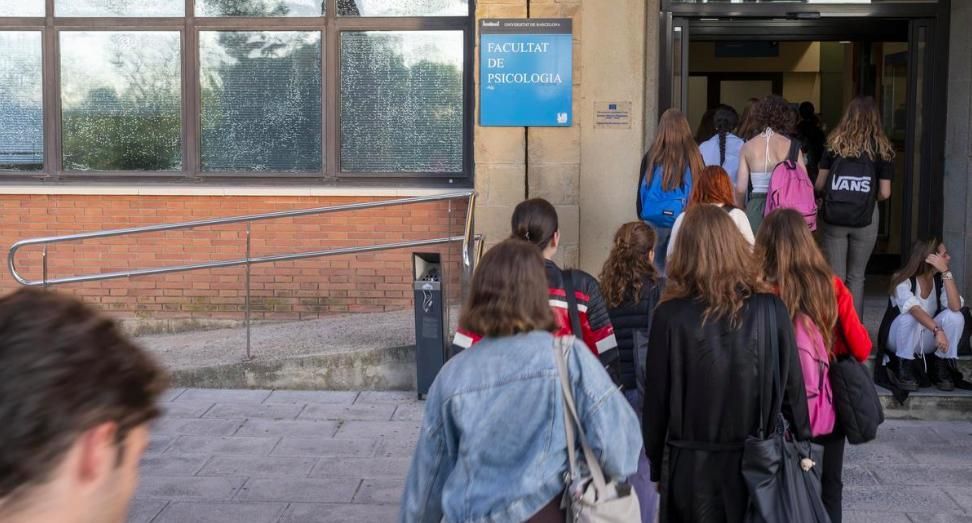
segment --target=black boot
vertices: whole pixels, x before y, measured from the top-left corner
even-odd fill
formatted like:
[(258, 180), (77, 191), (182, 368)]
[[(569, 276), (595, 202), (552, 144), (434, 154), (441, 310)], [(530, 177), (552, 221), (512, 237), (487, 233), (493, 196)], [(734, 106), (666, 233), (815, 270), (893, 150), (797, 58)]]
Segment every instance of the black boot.
[(955, 389), (947, 359), (941, 358), (935, 356), (930, 358), (932, 360), (933, 374), (933, 383), (940, 391), (952, 391)]
[(903, 391), (913, 392), (918, 390), (918, 384), (914, 376), (912, 367), (913, 361), (900, 358), (893, 358), (897, 365), (890, 365), (887, 367), (889, 380), (894, 386)]
[(945, 360), (949, 375), (955, 387), (962, 390), (972, 390), (972, 383), (965, 380), (963, 375), (958, 366), (958, 360), (954, 358)]

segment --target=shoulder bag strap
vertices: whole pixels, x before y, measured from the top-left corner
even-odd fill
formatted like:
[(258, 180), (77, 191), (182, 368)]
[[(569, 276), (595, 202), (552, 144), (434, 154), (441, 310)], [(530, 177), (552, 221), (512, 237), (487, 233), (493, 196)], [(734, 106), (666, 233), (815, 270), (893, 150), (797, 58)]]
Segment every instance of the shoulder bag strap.
[(767, 427), (764, 423), (769, 418), (770, 400), (770, 391), (765, 385), (765, 377), (770, 367), (766, 364), (767, 356), (766, 346), (767, 334), (769, 332), (768, 321), (768, 312), (766, 307), (761, 304), (753, 304), (758, 306), (757, 310), (755, 330), (757, 342), (757, 353), (760, 372), (759, 387), (757, 391), (760, 406), (759, 431), (758, 435), (761, 440), (766, 438)]
[(576, 427), (586, 462), (594, 483), (596, 490), (599, 495), (606, 492), (606, 481), (602, 470), (588, 442), (575, 406), (572, 389), (569, 379), (569, 373), (566, 363), (566, 352), (570, 350), (573, 345), (574, 337), (569, 336), (558, 338), (555, 342), (555, 358), (559, 374), (565, 409), (565, 428), (567, 436), (568, 456), (570, 462), (571, 482), (576, 479), (576, 460), (574, 448), (574, 427)]
[(569, 270), (561, 270), (568, 307), (568, 316), (570, 321), (572, 334), (579, 339), (583, 340), (583, 332), (581, 326), (579, 315), (579, 308), (577, 302), (573, 278), (573, 271)]
[(798, 163), (799, 155), (801, 149), (801, 145), (799, 141), (791, 138), (790, 141), (790, 147), (787, 159), (795, 168)]
[(941, 298), (943, 290), (943, 280), (940, 274), (935, 274), (933, 278), (935, 294), (936, 308), (936, 315), (942, 312)]

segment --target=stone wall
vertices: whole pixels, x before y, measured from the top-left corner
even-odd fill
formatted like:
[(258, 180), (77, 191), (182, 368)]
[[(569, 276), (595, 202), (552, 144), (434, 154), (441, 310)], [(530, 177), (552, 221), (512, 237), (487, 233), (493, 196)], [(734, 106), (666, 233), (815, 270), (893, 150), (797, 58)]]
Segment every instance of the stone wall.
[[(607, 254), (614, 231), (621, 224), (634, 218), (634, 190), (637, 180), (637, 167), (643, 150), (646, 116), (653, 122), (657, 113), (655, 80), (657, 63), (657, 16), (646, 17), (646, 13), (657, 13), (657, 0), (613, 0), (609, 4), (596, 0), (479, 0), (477, 4), (477, 18), (572, 18), (574, 31), (573, 126), (566, 128), (530, 128), (476, 127), (476, 187), (480, 194), (477, 216), (477, 229), (485, 234), (490, 246), (509, 236), (511, 213), (516, 204), (525, 198), (540, 197), (547, 199), (557, 208), (560, 220), (562, 245), (557, 262), (597, 273)], [(631, 129), (595, 129), (594, 103), (625, 100), (632, 103)], [(653, 71), (646, 74), (646, 62)]]
[(945, 152), (944, 201), (944, 237), (953, 259), (952, 266), (966, 297), (972, 296), (972, 212), (970, 204), (970, 178), (972, 174), (972, 34), (967, 30), (972, 24), (972, 2), (952, 1), (950, 18), (951, 28), (950, 33), (947, 126)]

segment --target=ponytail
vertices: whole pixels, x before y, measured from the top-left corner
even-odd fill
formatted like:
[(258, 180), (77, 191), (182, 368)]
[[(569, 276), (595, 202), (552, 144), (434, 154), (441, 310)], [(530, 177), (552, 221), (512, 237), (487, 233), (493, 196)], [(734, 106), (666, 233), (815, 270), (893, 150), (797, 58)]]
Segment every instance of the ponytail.
[(548, 247), (559, 227), (558, 218), (555, 208), (547, 200), (537, 198), (521, 202), (514, 210), (511, 222), (511, 233), (512, 237), (533, 243), (542, 250)]
[(726, 154), (727, 134), (731, 132), (738, 124), (738, 116), (735, 110), (731, 106), (721, 105), (717, 107), (714, 116), (714, 123), (719, 139), (720, 161), (719, 165), (723, 166), (726, 159)]
[(720, 130), (718, 133), (719, 142), (720, 160), (719, 166), (724, 166), (726, 158), (726, 154), (727, 130)]

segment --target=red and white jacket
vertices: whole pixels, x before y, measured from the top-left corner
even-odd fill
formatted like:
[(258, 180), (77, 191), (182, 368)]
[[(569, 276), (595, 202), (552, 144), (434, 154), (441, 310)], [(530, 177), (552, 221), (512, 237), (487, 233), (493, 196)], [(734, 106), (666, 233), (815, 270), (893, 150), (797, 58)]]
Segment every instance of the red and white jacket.
[[(573, 280), (583, 341), (600, 360), (615, 381), (619, 383), (619, 353), (613, 327), (596, 279), (588, 273), (578, 270), (571, 270), (567, 272)], [(549, 259), (545, 264), (549, 288), (549, 303), (559, 326), (556, 336), (560, 336), (573, 334), (569, 314), (563, 277), (564, 273)], [(460, 329), (456, 333), (453, 341), (454, 351), (469, 348), (483, 337), (477, 334)]]

